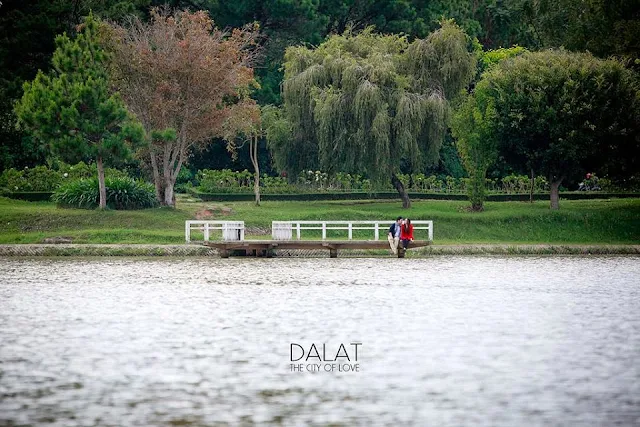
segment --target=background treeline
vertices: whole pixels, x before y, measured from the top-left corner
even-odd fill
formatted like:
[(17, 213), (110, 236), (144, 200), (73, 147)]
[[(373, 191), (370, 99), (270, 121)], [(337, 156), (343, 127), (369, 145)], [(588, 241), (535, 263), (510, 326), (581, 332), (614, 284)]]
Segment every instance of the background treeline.
[[(373, 24), (380, 33), (405, 33), (411, 38), (424, 37), (438, 27), (440, 18), (453, 18), (469, 36), (477, 38), (485, 50), (518, 45), (533, 50), (562, 47), (575, 51), (588, 51), (601, 58), (614, 56), (625, 61), (631, 69), (640, 69), (640, 0), (588, 0), (577, 2), (570, 0), (433, 0), (242, 0), (234, 1), (204, 0), (168, 1), (170, 7), (207, 11), (219, 28), (236, 27), (255, 22), (259, 23), (261, 35), (261, 54), (254, 67), (260, 87), (254, 89), (252, 96), (261, 105), (281, 103), (282, 64), (285, 48), (292, 45), (318, 45), (330, 34), (339, 34), (349, 27), (359, 31)], [(30, 167), (47, 162), (47, 154), (30, 136), (16, 129), (13, 105), (22, 95), (22, 83), (33, 79), (39, 68), (46, 72), (50, 69), (55, 36), (63, 32), (73, 35), (77, 26), (90, 11), (100, 18), (121, 23), (133, 14), (147, 21), (150, 8), (168, 2), (151, 0), (4, 0), (0, 10), (0, 169)], [(242, 169), (251, 167), (248, 156), (242, 153), (233, 159), (227, 155), (224, 144), (213, 144), (192, 157), (189, 167), (193, 170), (212, 168)], [(441, 148), (439, 163), (425, 172), (462, 177), (464, 173), (451, 137), (447, 136)], [(495, 177), (507, 175), (512, 172), (505, 163), (498, 161), (488, 175)], [(262, 144), (259, 154), (264, 172), (270, 173), (271, 162), (266, 148)]]

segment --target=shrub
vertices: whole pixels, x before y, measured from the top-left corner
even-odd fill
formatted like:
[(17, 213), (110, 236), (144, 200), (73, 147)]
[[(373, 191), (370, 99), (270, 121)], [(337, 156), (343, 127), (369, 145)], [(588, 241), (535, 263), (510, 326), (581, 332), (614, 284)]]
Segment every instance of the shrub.
[(45, 166), (38, 166), (34, 168), (25, 169), (25, 177), (30, 187), (28, 191), (52, 191), (60, 185), (62, 181), (62, 177), (61, 172), (49, 169)]
[(22, 170), (17, 170), (13, 168), (4, 171), (0, 177), (0, 188), (13, 192), (51, 191), (58, 187), (62, 181), (62, 176), (59, 171), (52, 170), (44, 166), (38, 166), (34, 168), (26, 168)]
[[(65, 181), (74, 181), (80, 179), (88, 179), (97, 177), (97, 167), (95, 163), (87, 164), (83, 162), (79, 162), (78, 164), (72, 165), (61, 163), (59, 167), (60, 172)], [(112, 168), (105, 168), (105, 177), (118, 178), (124, 178), (128, 177), (127, 172)]]
[[(142, 181), (136, 181), (130, 178), (115, 177), (105, 178), (107, 197), (107, 206), (112, 209), (123, 210), (143, 209), (157, 206), (154, 189), (152, 185)], [(61, 186), (57, 189), (51, 199), (61, 206), (88, 209), (93, 209), (98, 206), (99, 194), (97, 178), (91, 178), (72, 181)]]
[(192, 188), (193, 186), (192, 180), (194, 179), (194, 175), (189, 168), (183, 166), (180, 170), (176, 179), (175, 188), (174, 188), (176, 193), (187, 193), (188, 189)]
[[(73, 181), (92, 178), (97, 176), (97, 169), (95, 164), (88, 165), (82, 162), (75, 165), (59, 164), (59, 169), (52, 169), (43, 165), (32, 168), (25, 168), (21, 170), (11, 169), (5, 170), (0, 177), (0, 188), (7, 192), (51, 192), (57, 189), (61, 185)], [(127, 178), (126, 172), (111, 168), (105, 168), (105, 176), (113, 178)]]
[(0, 177), (0, 189), (10, 192), (19, 191), (24, 191), (23, 187), (26, 183), (26, 179), (24, 177), (24, 171), (16, 170), (15, 168), (11, 168), (4, 171)]

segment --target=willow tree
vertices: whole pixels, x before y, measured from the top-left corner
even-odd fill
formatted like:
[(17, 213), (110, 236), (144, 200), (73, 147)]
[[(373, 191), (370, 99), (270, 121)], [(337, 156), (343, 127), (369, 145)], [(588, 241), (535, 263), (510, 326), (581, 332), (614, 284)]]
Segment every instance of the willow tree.
[(285, 79), (283, 85), (284, 113), (291, 126), (291, 136), (287, 143), (273, 145), (273, 152), (277, 165), (286, 165), (288, 172), (295, 174), (304, 169), (319, 167), (328, 172), (364, 173), (378, 183), (390, 180), (402, 198), (404, 208), (411, 207), (408, 194), (398, 176), (402, 162), (411, 170), (419, 170), (437, 161), (449, 114), (449, 100), (469, 83), (475, 70), (475, 58), (469, 51), (469, 39), (454, 22), (444, 21), (441, 28), (427, 37), (410, 43), (405, 36), (376, 34), (371, 27), (356, 35), (349, 30), (342, 35), (334, 35), (315, 49), (304, 47), (289, 47), (285, 55)]

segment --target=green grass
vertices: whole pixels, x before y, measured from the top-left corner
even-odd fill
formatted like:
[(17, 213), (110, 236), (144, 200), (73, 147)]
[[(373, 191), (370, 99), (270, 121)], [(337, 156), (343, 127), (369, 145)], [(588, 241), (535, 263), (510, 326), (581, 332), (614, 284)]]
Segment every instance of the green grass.
[[(549, 211), (547, 200), (531, 204), (522, 202), (488, 202), (483, 213), (471, 213), (466, 211), (467, 202), (447, 201), (414, 201), (411, 210), (401, 210), (399, 201), (381, 201), (265, 202), (259, 208), (248, 202), (188, 202), (180, 198), (177, 209), (160, 208), (135, 211), (97, 211), (59, 208), (48, 202), (29, 202), (0, 198), (0, 243), (40, 243), (45, 237), (65, 236), (72, 237), (76, 243), (140, 243), (171, 244), (184, 242), (184, 220), (195, 219), (195, 213), (205, 208), (213, 208), (215, 215), (209, 219), (236, 219), (245, 221), (246, 226), (269, 228), (272, 220), (391, 220), (400, 214), (415, 219), (430, 219), (434, 221), (434, 244), (494, 243), (525, 244), (547, 243), (552, 244), (640, 244), (640, 199), (625, 199), (561, 201), (560, 211)], [(229, 214), (221, 213), (220, 207), (232, 208)]]

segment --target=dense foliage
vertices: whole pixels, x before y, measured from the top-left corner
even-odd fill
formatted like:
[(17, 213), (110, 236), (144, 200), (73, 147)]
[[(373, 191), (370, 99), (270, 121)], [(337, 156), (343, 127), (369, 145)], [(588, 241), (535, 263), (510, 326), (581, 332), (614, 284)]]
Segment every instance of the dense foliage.
[(132, 14), (148, 20), (150, 6), (168, 3), (171, 7), (207, 11), (219, 28), (239, 27), (256, 21), (261, 27), (263, 53), (256, 67), (260, 86), (253, 95), (261, 104), (280, 103), (281, 64), (286, 47), (303, 43), (320, 44), (327, 34), (342, 33), (350, 23), (358, 30), (372, 24), (383, 33), (401, 32), (413, 37), (423, 37), (436, 28), (441, 17), (454, 18), (471, 37), (476, 37), (485, 48), (492, 49), (516, 44), (532, 49), (564, 46), (573, 50), (588, 50), (601, 57), (620, 55), (634, 61), (640, 58), (637, 40), (640, 40), (640, 11), (637, 0), (591, 0), (580, 2), (569, 0), (518, 0), (510, 1), (484, 0), (370, 0), (261, 1), (255, 0), (236, 2), (212, 0), (27, 0), (5, 0), (0, 8), (0, 62), (3, 68), (0, 74), (0, 168), (33, 166), (44, 160), (45, 152), (38, 149), (32, 140), (16, 129), (12, 106), (22, 93), (22, 82), (34, 78), (38, 69), (48, 71), (54, 46), (54, 37), (65, 31), (70, 35), (90, 10), (103, 19), (121, 22)]

